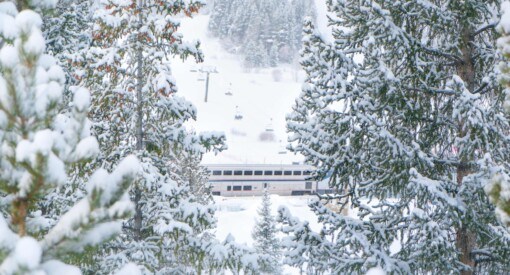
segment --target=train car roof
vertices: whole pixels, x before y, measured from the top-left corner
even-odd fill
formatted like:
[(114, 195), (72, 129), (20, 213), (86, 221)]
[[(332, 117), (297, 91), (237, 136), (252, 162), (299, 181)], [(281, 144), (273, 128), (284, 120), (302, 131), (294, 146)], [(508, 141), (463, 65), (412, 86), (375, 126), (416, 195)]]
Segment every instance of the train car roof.
[(204, 166), (211, 169), (303, 169), (316, 170), (313, 166), (305, 164), (203, 164), (203, 166)]

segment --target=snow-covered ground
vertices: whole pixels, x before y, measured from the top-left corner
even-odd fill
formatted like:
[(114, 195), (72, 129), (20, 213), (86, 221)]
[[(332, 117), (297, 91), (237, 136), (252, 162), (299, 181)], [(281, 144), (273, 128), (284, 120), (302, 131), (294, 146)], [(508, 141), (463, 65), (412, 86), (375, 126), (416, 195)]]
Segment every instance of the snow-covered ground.
[[(194, 60), (188, 60), (184, 62), (177, 58), (173, 59), (173, 74), (179, 88), (179, 94), (192, 102), (198, 110), (197, 120), (189, 125), (197, 131), (223, 131), (226, 135), (229, 149), (216, 156), (212, 153), (205, 156), (203, 163), (260, 163), (289, 164), (297, 161), (302, 162), (303, 158), (289, 152), (281, 154), (287, 144), (287, 138), (285, 116), (289, 113), (295, 100), (299, 95), (304, 76), (298, 64), (289, 65), (282, 65), (277, 68), (261, 69), (248, 71), (242, 67), (242, 56), (231, 54), (224, 50), (219, 39), (210, 37), (207, 30), (209, 15), (199, 15), (192, 18), (183, 18), (180, 30), (186, 41), (200, 40), (205, 59), (203, 63), (197, 65)], [(317, 16), (317, 27), (326, 40), (332, 40), (331, 32), (327, 25), (327, 18), (328, 14), (325, 0), (315, 0)], [(205, 91), (205, 81), (197, 81), (206, 77), (199, 73), (190, 71), (199, 69), (203, 66), (215, 66), (218, 72), (210, 75), (208, 102), (204, 103)], [(270, 124), (274, 130), (272, 140), (261, 141), (261, 135), (267, 134), (266, 130)], [(243, 120), (235, 120), (236, 105), (243, 116)], [(233, 96), (224, 95), (230, 88)]]
[[(179, 94), (189, 100), (196, 106), (198, 113), (197, 120), (189, 125), (199, 132), (204, 131), (221, 131), (226, 133), (228, 150), (218, 155), (210, 154), (205, 156), (204, 163), (262, 163), (289, 164), (296, 161), (302, 161), (302, 157), (289, 153), (279, 154), (287, 144), (287, 135), (285, 129), (285, 115), (291, 111), (292, 104), (301, 91), (302, 73), (289, 65), (276, 68), (254, 70), (248, 71), (241, 66), (242, 62), (241, 56), (230, 54), (223, 49), (218, 39), (209, 37), (207, 33), (208, 16), (200, 15), (191, 19), (183, 19), (181, 31), (187, 41), (199, 39), (205, 56), (204, 63), (196, 64), (193, 59), (182, 62), (177, 59), (173, 60), (173, 73), (179, 88)], [(219, 73), (210, 75), (208, 102), (204, 103), (205, 91), (205, 81), (198, 81), (199, 78), (205, 78), (199, 72), (190, 72), (203, 66), (215, 66)], [(268, 134), (267, 128), (273, 128), (272, 140), (261, 141), (261, 135)], [(243, 116), (243, 120), (234, 120), (237, 105)], [(225, 95), (231, 86), (232, 96)], [(273, 74), (281, 74), (277, 82)]]
[[(220, 241), (224, 240), (228, 234), (234, 236), (237, 242), (250, 245), (254, 242), (251, 236), (251, 231), (255, 224), (255, 219), (258, 217), (257, 210), (261, 205), (262, 201), (262, 197), (215, 197), (215, 201), (217, 206), (217, 212), (218, 226), (216, 235)], [(280, 206), (284, 206), (289, 209), (293, 216), (299, 217), (300, 219), (309, 221), (312, 229), (319, 231), (320, 226), (315, 215), (308, 206), (308, 201), (314, 197), (306, 196), (295, 196), (291, 197), (271, 195), (272, 210), (272, 214), (276, 216), (277, 210)]]
[[(257, 209), (262, 205), (262, 197), (215, 197), (217, 208), (216, 214), (218, 222), (216, 233), (217, 238), (221, 241), (225, 240), (228, 234), (234, 236), (237, 242), (242, 244), (253, 245), (253, 240), (251, 234), (257, 218), (258, 218)], [(271, 195), (272, 210), (272, 214), (276, 216), (277, 210), (280, 206), (284, 206), (288, 208), (293, 216), (299, 217), (300, 219), (309, 221), (311, 228), (317, 232), (320, 230), (320, 226), (315, 215), (308, 206), (308, 201), (313, 197), (307, 196), (301, 196), (287, 197), (275, 195)], [(299, 270), (289, 267), (285, 267), (284, 274), (299, 274)]]

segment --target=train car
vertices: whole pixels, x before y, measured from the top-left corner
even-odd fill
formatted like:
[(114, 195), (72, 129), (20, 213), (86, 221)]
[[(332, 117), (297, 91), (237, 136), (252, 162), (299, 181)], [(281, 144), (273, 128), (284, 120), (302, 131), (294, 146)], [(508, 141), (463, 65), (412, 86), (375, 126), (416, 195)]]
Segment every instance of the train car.
[(209, 182), (212, 187), (212, 191), (213, 195), (224, 196), (255, 196), (262, 195), (264, 188), (268, 189), (269, 193), (285, 196), (313, 194), (317, 191), (318, 185), (317, 181), (310, 178), (314, 167), (306, 165), (262, 164), (253, 165), (245, 164), (228, 164), (224, 165), (216, 164), (206, 165), (210, 173)]

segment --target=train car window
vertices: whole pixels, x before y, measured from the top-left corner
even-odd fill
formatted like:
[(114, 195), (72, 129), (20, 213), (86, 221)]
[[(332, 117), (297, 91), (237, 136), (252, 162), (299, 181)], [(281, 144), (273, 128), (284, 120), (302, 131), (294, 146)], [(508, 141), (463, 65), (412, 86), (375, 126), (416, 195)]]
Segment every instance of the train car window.
[(284, 171), (284, 175), (292, 175), (292, 171)]
[(227, 186), (227, 191), (231, 191), (232, 187), (231, 186)]
[(253, 175), (253, 171), (249, 170), (245, 170), (244, 173), (244, 175)]
[(214, 170), (213, 173), (213, 175), (222, 175), (222, 171), (220, 170)]
[(242, 186), (233, 186), (233, 191), (241, 191), (242, 190)]
[(264, 175), (273, 175), (273, 171), (264, 171)]
[(241, 170), (236, 170), (235, 172), (234, 170), (234, 175), (242, 175), (243, 171)]
[(293, 171), (293, 175), (300, 175), (303, 173), (300, 171)]
[(252, 186), (243, 186), (243, 190), (246, 191), (251, 191), (252, 190)]
[(231, 176), (232, 175), (232, 171), (230, 170), (225, 170), (224, 172), (223, 170), (223, 175), (226, 175)]
[(213, 191), (212, 194), (214, 196), (219, 196), (222, 194), (218, 191)]
[(254, 171), (254, 175), (263, 175), (263, 171), (259, 170), (255, 170), (257, 171)]
[(278, 176), (276, 175), (282, 175), (283, 173), (283, 171), (274, 171), (274, 175)]
[(311, 175), (311, 171), (303, 171), (303, 175)]
[(305, 189), (312, 189), (312, 182), (305, 182)]

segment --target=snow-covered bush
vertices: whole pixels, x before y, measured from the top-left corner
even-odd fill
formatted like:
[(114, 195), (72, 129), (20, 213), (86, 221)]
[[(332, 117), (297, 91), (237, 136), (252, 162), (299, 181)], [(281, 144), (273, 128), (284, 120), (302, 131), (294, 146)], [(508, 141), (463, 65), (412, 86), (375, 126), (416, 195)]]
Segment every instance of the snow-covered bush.
[(58, 114), (65, 78), (64, 73), (51, 56), (45, 54), (45, 42), (40, 29), (42, 21), (38, 14), (30, 10), (18, 11), (12, 2), (2, 2), (0, 6), (0, 60), (0, 174), (0, 251), (0, 274), (81, 274), (79, 269), (65, 263), (120, 232), (122, 219), (129, 217), (134, 209), (126, 192), (137, 175), (139, 168), (138, 159), (129, 155), (110, 173), (102, 169), (95, 171), (85, 185), (87, 194), (66, 212), (61, 215), (56, 223), (49, 225), (44, 216), (50, 209), (38, 209), (38, 204), (51, 192), (68, 181), (66, 170), (70, 165), (90, 161), (100, 152), (96, 138), (90, 136), (90, 124), (87, 118), (87, 112), (91, 101), (89, 92), (82, 88), (75, 89), (72, 107), (67, 115)]

